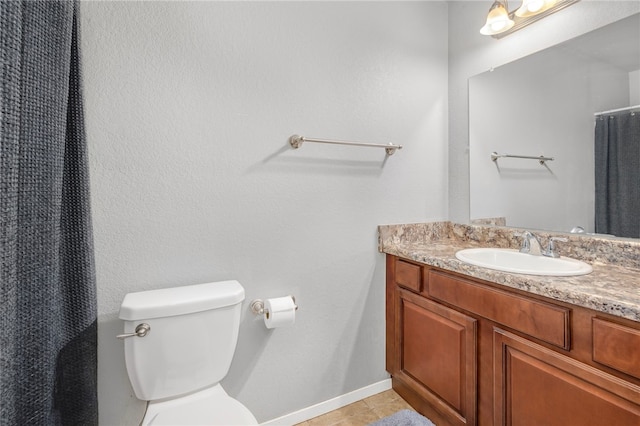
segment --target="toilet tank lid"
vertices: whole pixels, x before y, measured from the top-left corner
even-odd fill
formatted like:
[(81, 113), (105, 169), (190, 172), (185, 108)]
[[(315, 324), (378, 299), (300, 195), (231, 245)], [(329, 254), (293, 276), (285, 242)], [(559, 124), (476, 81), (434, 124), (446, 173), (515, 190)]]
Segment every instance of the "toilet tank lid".
[(173, 316), (203, 311), (238, 304), (244, 300), (244, 288), (237, 280), (224, 281), (200, 284), (130, 293), (126, 294), (120, 307), (119, 318), (123, 320), (137, 320)]

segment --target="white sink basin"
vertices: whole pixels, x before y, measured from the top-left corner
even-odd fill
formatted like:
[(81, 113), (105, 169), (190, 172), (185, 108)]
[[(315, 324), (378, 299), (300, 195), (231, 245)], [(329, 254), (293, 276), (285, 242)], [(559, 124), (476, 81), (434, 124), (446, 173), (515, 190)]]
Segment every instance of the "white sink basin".
[(592, 272), (592, 267), (587, 263), (574, 259), (564, 257), (554, 258), (521, 253), (517, 250), (511, 249), (489, 248), (474, 248), (461, 250), (456, 253), (456, 258), (466, 263), (491, 269), (514, 273), (535, 275), (558, 276), (572, 276), (588, 274)]

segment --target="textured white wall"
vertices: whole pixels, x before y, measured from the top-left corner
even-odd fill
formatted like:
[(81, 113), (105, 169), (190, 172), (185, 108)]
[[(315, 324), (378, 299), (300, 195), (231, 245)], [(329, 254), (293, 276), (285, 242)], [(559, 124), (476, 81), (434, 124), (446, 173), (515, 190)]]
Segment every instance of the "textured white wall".
[[(245, 309), (236, 356), (223, 386), (264, 421), (309, 406), (384, 379), (384, 257), (376, 251), (376, 224), (446, 219), (447, 215), (447, 4), (440, 2), (82, 2), (82, 37), (88, 141), (90, 154), (99, 304), (99, 379), (100, 421), (102, 425), (138, 424), (144, 407), (133, 395), (125, 371), (122, 343), (113, 337), (123, 328), (116, 314), (126, 292), (237, 278), (246, 288), (247, 300), (294, 294), (300, 306), (295, 327), (269, 331)], [(405, 148), (386, 160), (383, 150), (309, 144), (294, 152), (286, 143), (293, 132), (309, 136), (404, 144)]]
[(629, 1), (608, 0), (604, 1), (583, 0), (530, 26), (498, 40), (479, 34), (479, 28), (483, 25), (491, 2), (483, 1), (449, 1), (449, 165), (449, 216), (451, 220), (465, 222), (469, 220), (469, 128), (468, 79), (473, 76), (585, 33), (631, 15), (640, 11), (640, 4), (637, 0)]

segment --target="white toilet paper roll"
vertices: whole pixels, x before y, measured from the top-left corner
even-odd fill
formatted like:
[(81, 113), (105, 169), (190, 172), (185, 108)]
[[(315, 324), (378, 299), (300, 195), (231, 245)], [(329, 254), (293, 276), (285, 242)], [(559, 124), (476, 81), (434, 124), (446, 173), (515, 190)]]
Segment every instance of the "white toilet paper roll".
[(285, 297), (267, 299), (265, 302), (265, 311), (264, 320), (266, 327), (270, 329), (278, 327), (293, 325), (295, 321), (296, 304), (290, 295)]

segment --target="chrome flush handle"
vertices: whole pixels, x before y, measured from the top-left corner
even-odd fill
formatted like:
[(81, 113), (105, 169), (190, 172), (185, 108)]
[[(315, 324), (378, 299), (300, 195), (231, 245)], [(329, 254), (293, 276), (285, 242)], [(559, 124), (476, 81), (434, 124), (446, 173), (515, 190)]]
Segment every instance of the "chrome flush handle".
[(144, 337), (148, 334), (150, 330), (150, 326), (149, 325), (145, 323), (140, 323), (136, 328), (134, 333), (130, 333), (122, 334), (115, 336), (119, 339), (123, 339), (122, 340), (129, 337)]

